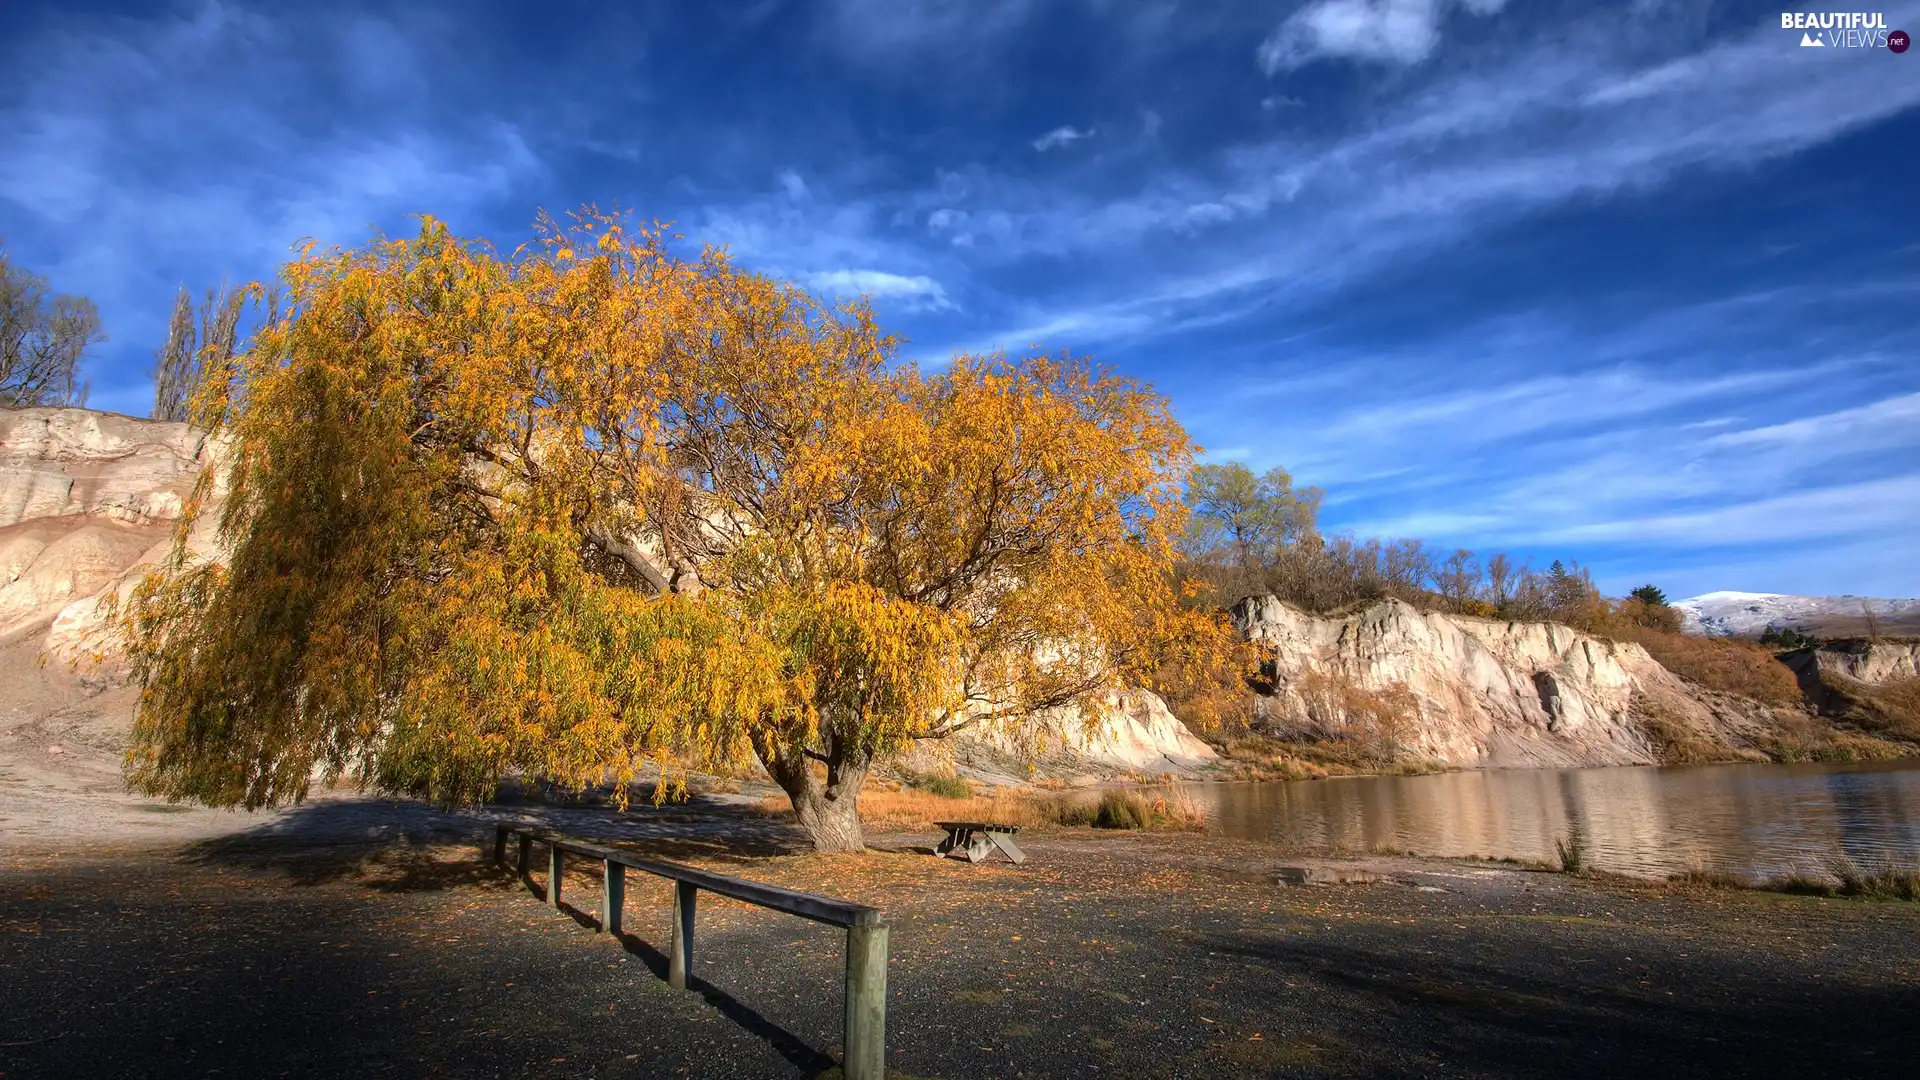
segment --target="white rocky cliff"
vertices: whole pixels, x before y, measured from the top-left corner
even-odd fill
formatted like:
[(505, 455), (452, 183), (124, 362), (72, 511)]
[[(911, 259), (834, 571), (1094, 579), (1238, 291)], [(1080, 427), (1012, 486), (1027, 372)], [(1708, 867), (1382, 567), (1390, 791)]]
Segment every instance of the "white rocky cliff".
[(1200, 775), (1219, 758), (1215, 750), (1197, 737), (1174, 715), (1158, 695), (1139, 689), (1109, 696), (1097, 707), (1091, 724), (1086, 711), (1077, 707), (1051, 710), (1038, 716), (1026, 718), (1013, 727), (989, 727), (965, 733), (953, 749), (955, 761), (982, 778), (1019, 778), (1026, 773), (1055, 776), (1100, 773)]
[(0, 641), (38, 636), (56, 661), (70, 661), (97, 628), (96, 603), (101, 596), (136, 579), (141, 567), (165, 554), (172, 527), (193, 487), (208, 448), (206, 438), (184, 424), (152, 421), (82, 409), (35, 408), (22, 410), (0, 409)]
[(1920, 678), (1920, 643), (1888, 641), (1861, 642), (1857, 641), (1823, 647), (1814, 652), (1815, 661), (1823, 671), (1870, 685), (1881, 685), (1892, 682)]
[(1653, 763), (1657, 755), (1647, 733), (1651, 716), (1735, 754), (1752, 746), (1758, 725), (1767, 722), (1766, 710), (1691, 687), (1656, 663), (1640, 646), (1599, 639), (1556, 624), (1508, 622), (1428, 612), (1389, 599), (1347, 617), (1316, 617), (1267, 596), (1244, 600), (1233, 613), (1244, 635), (1265, 648), (1276, 693), (1266, 703), (1269, 724), (1282, 729), (1321, 724), (1328, 710), (1315, 710), (1314, 694), (1386, 696), (1410, 710), (1402, 745), (1414, 756), (1466, 767), (1588, 766)]

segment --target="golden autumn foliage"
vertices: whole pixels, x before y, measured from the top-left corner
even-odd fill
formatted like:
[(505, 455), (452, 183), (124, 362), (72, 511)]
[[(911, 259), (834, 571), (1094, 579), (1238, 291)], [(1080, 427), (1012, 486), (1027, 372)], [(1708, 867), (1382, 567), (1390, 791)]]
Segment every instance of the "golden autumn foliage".
[[(315, 777), (452, 802), (486, 798), (504, 773), (539, 774), (575, 788), (612, 781), (617, 795), (648, 760), (668, 770), (756, 755), (788, 792), (819, 847), (858, 848), (857, 791), (870, 763), (911, 741), (1103, 691), (1168, 661), (1199, 665), (1231, 639), (1218, 617), (1182, 610), (1169, 593), (1172, 541), (1186, 525), (1179, 487), (1193, 448), (1157, 393), (1074, 358), (961, 357), (933, 372), (902, 365), (864, 303), (831, 308), (795, 287), (740, 270), (717, 250), (681, 260), (660, 232), (587, 211), (566, 228), (543, 218), (539, 244), (503, 255), (428, 218), (418, 236), (345, 251), (307, 249), (283, 270), (284, 302), (223, 372), (210, 373), (195, 404), (196, 422), (224, 433), (230, 450), (197, 490), (168, 564), (138, 588), (123, 615), (141, 698), (128, 776), (150, 794), (254, 807), (301, 799)], [(229, 486), (219, 529), (225, 561), (195, 561), (185, 539), (217, 480)]]

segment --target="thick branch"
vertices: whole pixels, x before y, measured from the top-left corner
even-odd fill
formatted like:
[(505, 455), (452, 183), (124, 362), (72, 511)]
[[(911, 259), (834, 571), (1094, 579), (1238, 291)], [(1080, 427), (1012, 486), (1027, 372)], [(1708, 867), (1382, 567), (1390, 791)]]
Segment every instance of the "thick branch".
[(655, 592), (666, 592), (670, 586), (669, 578), (637, 548), (616, 537), (602, 527), (592, 526), (586, 530), (586, 539), (610, 555), (619, 559), (642, 577)]

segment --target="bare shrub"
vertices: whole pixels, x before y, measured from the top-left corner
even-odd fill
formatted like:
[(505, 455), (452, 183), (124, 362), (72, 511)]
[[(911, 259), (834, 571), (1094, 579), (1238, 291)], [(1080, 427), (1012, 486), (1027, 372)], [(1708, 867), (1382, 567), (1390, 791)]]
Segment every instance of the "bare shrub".
[(1308, 724), (1319, 737), (1345, 743), (1359, 759), (1387, 764), (1399, 760), (1407, 751), (1417, 729), (1420, 708), (1416, 695), (1398, 683), (1379, 690), (1365, 687), (1346, 675), (1309, 671), (1294, 687), (1302, 702)]
[[(864, 824), (879, 829), (924, 830), (941, 821), (983, 821), (1033, 828), (1068, 826), (1126, 829), (1197, 830), (1204, 827), (1206, 817), (1182, 789), (1171, 787), (1143, 791), (1131, 788), (1109, 789), (1098, 795), (1024, 788), (992, 790), (982, 794), (959, 797), (908, 787), (893, 792), (869, 787), (860, 794), (859, 811)], [(762, 801), (759, 811), (776, 817), (792, 812), (788, 797), (772, 796)]]
[(1773, 760), (1784, 762), (1845, 762), (1888, 759), (1904, 756), (1906, 748), (1869, 735), (1840, 730), (1803, 713), (1775, 711), (1773, 724), (1760, 735), (1761, 746)]
[(47, 278), (16, 266), (0, 249), (0, 406), (11, 407), (79, 405), (85, 402), (88, 387), (79, 377), (80, 364), (88, 348), (106, 339), (96, 306), (86, 297), (50, 293)]

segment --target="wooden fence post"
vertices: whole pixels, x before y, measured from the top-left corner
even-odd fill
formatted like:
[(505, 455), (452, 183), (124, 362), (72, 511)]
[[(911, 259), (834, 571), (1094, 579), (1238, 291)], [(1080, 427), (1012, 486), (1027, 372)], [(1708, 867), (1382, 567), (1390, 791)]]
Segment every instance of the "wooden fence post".
[(847, 933), (843, 1046), (843, 1072), (846, 1080), (885, 1080), (885, 1025), (888, 948), (888, 926), (884, 923), (849, 926)]
[(547, 884), (547, 902), (550, 907), (559, 908), (561, 901), (561, 886), (564, 870), (564, 854), (558, 844), (549, 842), (549, 866)]
[(696, 904), (698, 888), (690, 883), (677, 880), (674, 884), (672, 919), (670, 930), (668, 985), (677, 990), (686, 990), (691, 967)]
[(525, 880), (530, 880), (530, 860), (531, 838), (526, 832), (519, 832), (517, 836), (517, 869), (521, 877)]
[(609, 859), (604, 862), (604, 885), (600, 916), (600, 929), (602, 933), (618, 937), (621, 931), (621, 921), (624, 902), (625, 867)]
[(505, 850), (508, 826), (501, 824), (496, 826), (493, 850), (493, 864), (499, 868), (504, 868), (505, 862)]

